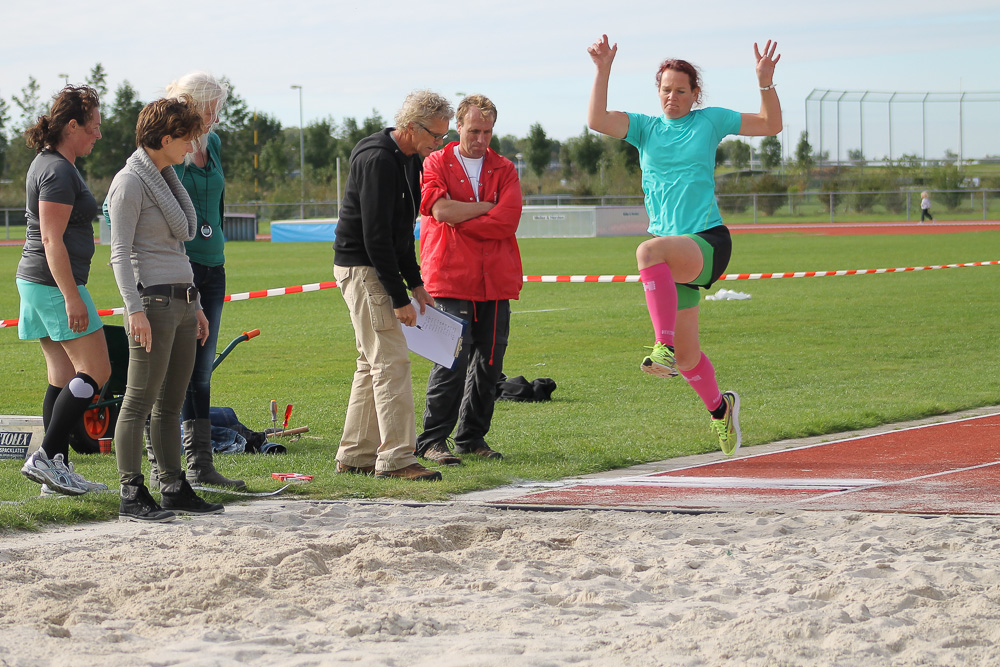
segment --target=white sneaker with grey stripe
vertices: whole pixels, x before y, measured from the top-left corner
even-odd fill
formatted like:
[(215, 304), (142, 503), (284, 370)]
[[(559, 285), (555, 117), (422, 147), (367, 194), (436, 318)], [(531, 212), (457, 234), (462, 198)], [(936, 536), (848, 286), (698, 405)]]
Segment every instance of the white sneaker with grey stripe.
[(63, 454), (57, 454), (50, 460), (43, 450), (39, 449), (29, 456), (21, 470), (22, 474), (32, 480), (66, 495), (81, 495), (87, 493), (88, 489), (75, 478), (83, 479), (81, 475), (76, 474), (65, 464)]

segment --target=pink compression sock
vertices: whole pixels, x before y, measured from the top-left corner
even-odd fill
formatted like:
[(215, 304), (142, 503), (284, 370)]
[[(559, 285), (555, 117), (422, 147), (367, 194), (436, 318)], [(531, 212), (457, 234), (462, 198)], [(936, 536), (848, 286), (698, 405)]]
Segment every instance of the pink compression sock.
[(640, 270), (639, 274), (643, 287), (649, 313), (654, 328), (656, 341), (673, 346), (678, 300), (677, 290), (669, 266), (665, 263), (659, 263)]
[(702, 352), (700, 362), (693, 368), (687, 371), (681, 370), (680, 373), (701, 398), (709, 411), (715, 410), (722, 400), (722, 395), (717, 382), (714, 367), (707, 356)]

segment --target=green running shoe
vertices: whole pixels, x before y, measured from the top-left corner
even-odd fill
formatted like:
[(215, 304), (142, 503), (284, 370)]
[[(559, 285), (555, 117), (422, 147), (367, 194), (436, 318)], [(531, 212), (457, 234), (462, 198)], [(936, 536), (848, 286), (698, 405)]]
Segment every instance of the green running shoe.
[(712, 419), (711, 426), (718, 437), (721, 451), (728, 456), (733, 455), (739, 448), (741, 444), (741, 434), (739, 422), (740, 399), (737, 393), (730, 391), (725, 391), (722, 396), (727, 407), (725, 415), (722, 419)]
[(674, 377), (678, 375), (674, 353), (667, 345), (657, 341), (652, 348), (652, 353), (643, 360), (640, 367), (644, 372), (658, 377), (667, 378)]

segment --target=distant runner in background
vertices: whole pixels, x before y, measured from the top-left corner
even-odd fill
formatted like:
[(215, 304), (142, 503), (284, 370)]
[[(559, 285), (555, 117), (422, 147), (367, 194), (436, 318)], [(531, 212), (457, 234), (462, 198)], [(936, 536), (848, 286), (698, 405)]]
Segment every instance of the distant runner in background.
[(921, 216), (920, 223), (922, 224), (926, 218), (933, 222), (934, 220), (931, 211), (931, 202), (928, 191), (925, 191), (920, 193), (921, 199)]
[(662, 115), (655, 116), (607, 110), (609, 74), (618, 48), (604, 35), (587, 49), (597, 69), (587, 116), (590, 129), (630, 142), (639, 150), (645, 204), (650, 220), (649, 232), (656, 237), (640, 244), (635, 254), (655, 335), (652, 353), (641, 362), (641, 370), (666, 379), (681, 374), (698, 394), (713, 417), (711, 424), (724, 454), (733, 455), (742, 442), (739, 421), (740, 398), (735, 391), (720, 392), (712, 362), (699, 348), (699, 288), (708, 289), (725, 271), (731, 256), (732, 241), (716, 204), (714, 174), (716, 148), (726, 135), (773, 136), (782, 130), (782, 114), (772, 75), (781, 55), (775, 55), (777, 44), (768, 41), (762, 53), (755, 43), (756, 73), (761, 94), (761, 111), (750, 115), (715, 107), (693, 109), (701, 100), (701, 81), (697, 69), (686, 60), (666, 59), (655, 74)]

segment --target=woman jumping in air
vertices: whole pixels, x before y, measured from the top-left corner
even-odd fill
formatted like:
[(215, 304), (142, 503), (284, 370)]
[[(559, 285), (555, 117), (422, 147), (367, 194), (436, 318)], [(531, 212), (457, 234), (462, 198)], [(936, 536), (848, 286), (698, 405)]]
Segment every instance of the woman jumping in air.
[(697, 69), (685, 60), (666, 59), (655, 74), (662, 115), (656, 116), (607, 110), (607, 95), (610, 72), (618, 48), (604, 35), (587, 49), (597, 69), (588, 111), (589, 128), (629, 142), (639, 150), (645, 203), (654, 237), (642, 243), (636, 251), (639, 273), (656, 336), (652, 353), (642, 361), (641, 370), (666, 379), (680, 373), (700, 396), (712, 416), (712, 425), (724, 454), (733, 455), (742, 442), (739, 421), (740, 400), (735, 391), (721, 392), (710, 359), (700, 350), (698, 317), (699, 287), (707, 289), (726, 271), (731, 254), (731, 238), (716, 204), (714, 188), (715, 153), (720, 142), (726, 135), (774, 136), (782, 129), (781, 109), (772, 76), (780, 55), (775, 55), (777, 44), (768, 41), (762, 53), (755, 43), (756, 73), (761, 93), (761, 111), (751, 114), (712, 107), (693, 109), (701, 100), (701, 82)]

